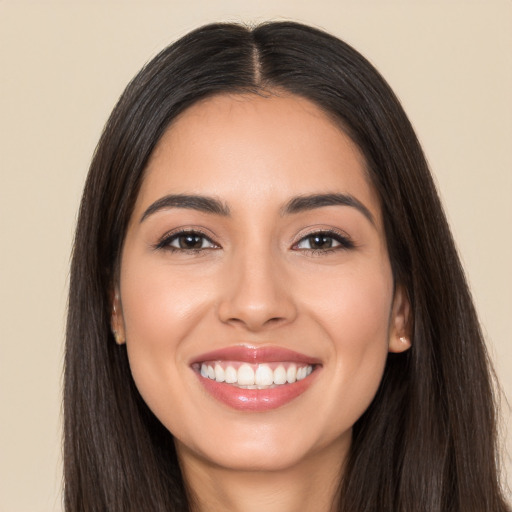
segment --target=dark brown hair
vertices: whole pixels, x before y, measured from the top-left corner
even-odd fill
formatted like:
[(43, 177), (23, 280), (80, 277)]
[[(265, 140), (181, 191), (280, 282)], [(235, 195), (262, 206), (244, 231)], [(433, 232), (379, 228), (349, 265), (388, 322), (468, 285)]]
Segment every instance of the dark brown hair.
[(64, 418), (65, 507), (67, 512), (91, 511), (126, 512), (187, 511), (189, 507), (172, 437), (142, 401), (131, 376), (125, 348), (115, 345), (110, 329), (111, 293), (126, 229), (150, 154), (172, 120), (199, 99), (219, 93), (285, 91), (309, 99), (338, 120), (364, 154), (371, 179), (380, 196), (390, 258), (395, 280), (407, 289), (413, 312), (412, 350), (402, 354), (389, 355), (382, 383), (371, 405), (354, 426), (352, 447), (345, 474), (340, 479), (341, 510), (347, 512), (503, 512), (507, 510), (498, 482), (494, 399), (488, 359), (472, 300), (435, 187), (414, 131), (393, 92), (374, 68), (350, 46), (320, 30), (290, 22), (267, 23), (252, 29), (232, 24), (214, 24), (193, 31), (157, 55), (128, 85), (107, 123), (96, 150), (85, 187), (78, 220), (71, 270), (65, 365)]

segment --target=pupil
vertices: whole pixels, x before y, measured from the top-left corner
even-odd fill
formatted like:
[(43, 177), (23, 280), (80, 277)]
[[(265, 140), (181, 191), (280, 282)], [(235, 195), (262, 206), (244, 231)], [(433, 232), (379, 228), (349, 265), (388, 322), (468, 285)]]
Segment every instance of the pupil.
[(317, 235), (310, 238), (310, 244), (313, 249), (323, 249), (332, 247), (332, 240), (331, 238), (326, 236)]
[(180, 245), (180, 248), (187, 249), (200, 249), (202, 246), (202, 237), (192, 234), (187, 234), (189, 235), (184, 235), (180, 237), (179, 241)]

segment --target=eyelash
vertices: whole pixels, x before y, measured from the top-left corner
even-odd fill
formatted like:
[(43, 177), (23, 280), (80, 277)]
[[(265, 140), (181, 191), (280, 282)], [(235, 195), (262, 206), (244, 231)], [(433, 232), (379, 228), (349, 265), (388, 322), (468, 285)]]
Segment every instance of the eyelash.
[[(301, 237), (292, 247), (298, 250), (306, 251), (313, 255), (325, 255), (342, 250), (349, 250), (355, 248), (354, 242), (344, 233), (333, 230), (321, 230), (317, 231), (313, 231)], [(298, 249), (298, 245), (307, 240), (311, 241), (314, 238), (321, 238), (333, 240), (340, 245), (323, 249), (308, 248)]]
[[(355, 246), (354, 242), (346, 235), (334, 230), (322, 230), (311, 232), (300, 238), (297, 242), (293, 244), (292, 249), (309, 253), (315, 255), (325, 255), (336, 251), (353, 249)], [(154, 247), (157, 250), (166, 250), (171, 252), (200, 253), (204, 251), (217, 249), (221, 247), (211, 240), (212, 239), (199, 230), (184, 230), (166, 234), (160, 239)], [(309, 240), (311, 242), (314, 237), (333, 240), (340, 245), (324, 249), (306, 248), (299, 249), (299, 244)], [(170, 244), (185, 236), (194, 237), (201, 239), (203, 244), (206, 240), (211, 246), (209, 247), (190, 248), (180, 247), (175, 247)]]
[[(210, 237), (198, 230), (189, 230), (186, 229), (175, 232), (169, 233), (163, 236), (155, 246), (155, 249), (160, 250), (167, 250), (172, 252), (199, 253), (208, 250), (218, 249), (220, 247), (212, 241)], [(192, 237), (196, 237), (208, 242), (212, 245), (211, 247), (187, 248), (175, 247), (171, 245), (174, 241), (177, 241), (182, 238), (187, 236)]]

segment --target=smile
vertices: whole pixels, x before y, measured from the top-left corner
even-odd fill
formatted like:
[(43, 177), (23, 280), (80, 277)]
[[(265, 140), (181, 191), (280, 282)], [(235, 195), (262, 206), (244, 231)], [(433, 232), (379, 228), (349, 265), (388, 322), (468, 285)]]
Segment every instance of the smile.
[(319, 360), (285, 349), (273, 347), (254, 348), (243, 346), (235, 346), (204, 354), (196, 359), (190, 364), (203, 387), (211, 397), (232, 408), (244, 411), (264, 411), (281, 407), (303, 394), (313, 383), (322, 366)]
[(200, 367), (200, 373), (202, 377), (246, 389), (269, 389), (274, 387), (288, 384), (292, 384), (305, 378), (313, 372), (313, 365), (299, 365), (291, 362), (281, 363), (273, 363), (251, 364), (239, 362), (213, 361), (208, 362), (203, 362)]

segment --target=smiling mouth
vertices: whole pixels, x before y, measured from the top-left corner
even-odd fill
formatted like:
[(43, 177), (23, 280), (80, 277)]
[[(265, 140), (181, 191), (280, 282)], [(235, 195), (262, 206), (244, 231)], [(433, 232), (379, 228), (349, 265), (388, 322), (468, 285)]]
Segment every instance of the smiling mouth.
[(317, 379), (323, 364), (320, 359), (283, 348), (274, 346), (255, 347), (244, 345), (235, 345), (200, 355), (190, 362), (192, 368), (203, 388), (211, 397), (229, 407), (244, 412), (263, 412), (279, 408), (297, 399), (307, 391)]
[(242, 389), (256, 389), (261, 390), (270, 389), (295, 383), (304, 379), (310, 375), (314, 370), (316, 365), (303, 363), (285, 362), (280, 362), (253, 364), (238, 361), (205, 361), (201, 363), (196, 363), (193, 367), (204, 378), (223, 383)]

